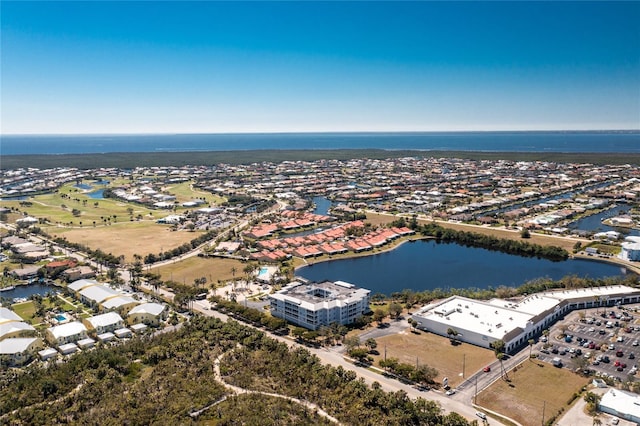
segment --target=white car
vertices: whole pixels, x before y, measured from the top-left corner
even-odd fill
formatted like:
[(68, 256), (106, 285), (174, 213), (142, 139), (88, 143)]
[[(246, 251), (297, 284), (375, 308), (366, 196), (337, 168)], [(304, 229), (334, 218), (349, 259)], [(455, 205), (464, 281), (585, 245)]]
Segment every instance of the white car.
[(632, 343), (633, 346), (638, 346), (639, 342), (638, 344), (638, 340), (634, 340)]
[(617, 342), (622, 342), (624, 341), (624, 337), (622, 336), (620, 336), (617, 338)]
[(479, 412), (476, 412), (476, 416), (477, 416), (482, 419), (485, 420), (487, 419), (487, 417), (485, 413), (481, 412), (477, 411)]
[(446, 391), (445, 395), (450, 396), (456, 393), (456, 390), (455, 389), (451, 389), (447, 391)]

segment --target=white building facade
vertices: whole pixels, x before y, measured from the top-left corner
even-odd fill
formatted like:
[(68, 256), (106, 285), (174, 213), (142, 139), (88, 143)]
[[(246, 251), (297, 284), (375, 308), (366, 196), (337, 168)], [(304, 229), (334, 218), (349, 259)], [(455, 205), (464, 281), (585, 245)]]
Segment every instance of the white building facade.
[(640, 302), (640, 290), (625, 286), (609, 286), (580, 289), (553, 291), (531, 295), (516, 302), (499, 299), (483, 301), (456, 296), (425, 306), (411, 316), (417, 323), (417, 328), (444, 336), (449, 336), (448, 331), (456, 331), (458, 340), (490, 349), (492, 342), (502, 340), (505, 344), (505, 352), (509, 353), (526, 345), (529, 339), (539, 335), (553, 323), (574, 309), (582, 309), (600, 307), (611, 307), (619, 304), (636, 303)]
[(308, 329), (315, 330), (333, 323), (346, 325), (352, 323), (361, 316), (369, 312), (370, 291), (342, 281), (313, 283), (300, 280), (291, 283), (279, 291), (269, 296), (271, 311), (273, 316), (284, 319), (292, 323)]

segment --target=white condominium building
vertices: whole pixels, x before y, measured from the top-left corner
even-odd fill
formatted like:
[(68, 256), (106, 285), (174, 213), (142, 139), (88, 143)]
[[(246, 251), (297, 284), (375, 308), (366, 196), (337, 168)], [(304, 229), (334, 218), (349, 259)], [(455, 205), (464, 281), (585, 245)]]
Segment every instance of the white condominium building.
[(313, 330), (332, 323), (347, 324), (353, 323), (356, 319), (369, 311), (370, 291), (342, 281), (314, 283), (301, 280), (292, 282), (281, 290), (269, 296), (271, 311), (272, 315), (286, 320), (297, 325)]

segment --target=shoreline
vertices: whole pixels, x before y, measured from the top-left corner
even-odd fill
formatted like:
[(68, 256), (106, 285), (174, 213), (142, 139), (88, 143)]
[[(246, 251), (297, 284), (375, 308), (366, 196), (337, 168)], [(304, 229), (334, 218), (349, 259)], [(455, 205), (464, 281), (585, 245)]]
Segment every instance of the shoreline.
[(359, 253), (355, 253), (352, 255), (347, 254), (342, 257), (336, 258), (320, 258), (317, 262), (301, 264), (301, 265), (294, 267), (294, 272), (304, 267), (309, 267), (318, 264), (333, 261), (352, 259), (362, 257), (374, 256), (380, 254), (394, 250), (399, 247), (405, 243), (418, 241), (434, 239), (434, 237), (422, 236), (423, 237), (406, 238), (394, 244), (391, 244), (383, 249), (374, 252), (372, 251), (368, 251)]

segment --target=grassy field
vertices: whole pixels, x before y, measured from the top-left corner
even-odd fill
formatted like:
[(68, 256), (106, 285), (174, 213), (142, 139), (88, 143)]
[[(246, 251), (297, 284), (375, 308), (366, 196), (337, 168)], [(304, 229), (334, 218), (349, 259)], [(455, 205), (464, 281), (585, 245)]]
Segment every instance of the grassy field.
[(171, 231), (169, 227), (148, 221), (126, 222), (104, 227), (63, 228), (51, 227), (44, 227), (45, 231), (52, 235), (64, 237), (69, 241), (86, 245), (94, 249), (100, 249), (107, 253), (125, 256), (125, 261), (133, 261), (134, 254), (138, 254), (143, 257), (150, 253), (157, 254), (171, 249), (194, 239), (199, 235), (200, 231), (191, 232), (187, 231)]
[(477, 396), (477, 404), (512, 418), (523, 425), (540, 425), (542, 420), (542, 412), (544, 407), (545, 421), (558, 413), (561, 408), (566, 407), (569, 400), (573, 393), (579, 391), (589, 380), (573, 373), (566, 369), (558, 369), (549, 364), (538, 361), (525, 361), (515, 372), (511, 371), (508, 375), (510, 382), (499, 380)]
[(35, 316), (35, 311), (36, 311), (34, 303), (31, 300), (26, 302), (16, 303), (11, 306), (11, 309), (26, 322), (32, 325), (41, 324), (44, 318)]
[(455, 346), (451, 344), (448, 338), (425, 332), (413, 333), (408, 329), (402, 333), (383, 337), (377, 339), (379, 355), (374, 355), (374, 364), (378, 366), (378, 361), (384, 357), (386, 347), (386, 358), (396, 358), (401, 362), (415, 365), (417, 361), (420, 364), (426, 364), (437, 369), (439, 373), (436, 381), (441, 383), (444, 376), (448, 378), (450, 386), (455, 387), (464, 380), (460, 375), (463, 371), (463, 363), (466, 378), (496, 360), (493, 351), (464, 343)]
[(232, 280), (234, 276), (231, 269), (235, 267), (235, 279), (242, 279), (244, 276), (243, 268), (247, 265), (240, 261), (232, 259), (227, 259), (211, 257), (207, 258), (191, 257), (184, 260), (160, 267), (151, 269), (151, 272), (159, 273), (163, 281), (171, 280), (188, 285), (193, 285), (195, 279), (203, 277), (207, 278), (207, 286), (218, 281), (223, 281)]
[(163, 189), (169, 193), (176, 196), (176, 198), (180, 203), (192, 200), (195, 198), (204, 199), (208, 203), (215, 205), (220, 204), (226, 200), (224, 198), (214, 195), (208, 192), (202, 191), (192, 187), (192, 182), (182, 182), (177, 184), (167, 186)]

